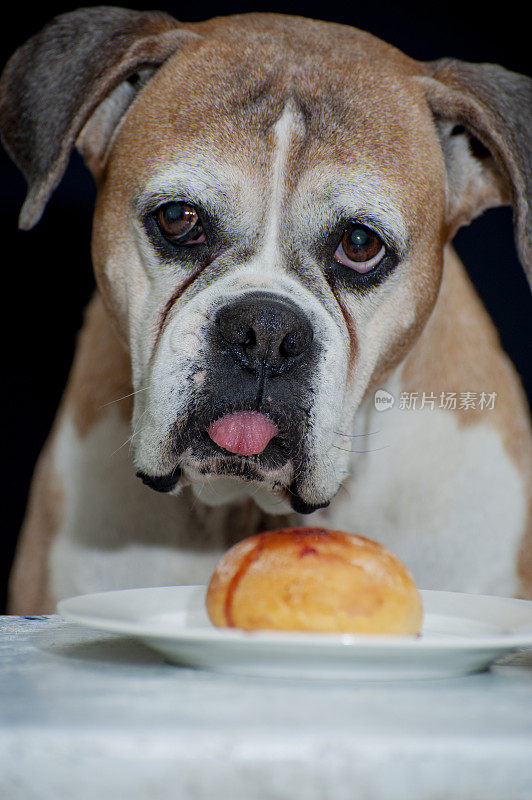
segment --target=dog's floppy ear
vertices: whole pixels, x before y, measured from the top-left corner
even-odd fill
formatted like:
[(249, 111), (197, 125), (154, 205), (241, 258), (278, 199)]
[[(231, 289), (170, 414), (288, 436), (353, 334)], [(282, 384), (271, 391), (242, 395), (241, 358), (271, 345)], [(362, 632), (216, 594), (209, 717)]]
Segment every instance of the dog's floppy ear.
[[(112, 130), (151, 70), (179, 48), (185, 38), (196, 35), (181, 28), (175, 19), (161, 12), (138, 12), (120, 8), (102, 6), (82, 9), (58, 17), (16, 51), (5, 68), (0, 81), (0, 132), (6, 149), (28, 181), (28, 193), (19, 218), (20, 228), (32, 228), (39, 219), (49, 198), (61, 179), (78, 136), (95, 110), (111, 93), (115, 95), (105, 111), (101, 113), (98, 128), (88, 129), (80, 148), (89, 161), (95, 158), (95, 150)], [(136, 72), (140, 79), (127, 81)]]
[(436, 118), (447, 168), (448, 180), (447, 209), (450, 235), (487, 208), (499, 205), (513, 205), (516, 243), (520, 258), (530, 280), (532, 280), (532, 80), (493, 64), (474, 64), (451, 59), (443, 59), (425, 64), (431, 77), (423, 78), (428, 99)]

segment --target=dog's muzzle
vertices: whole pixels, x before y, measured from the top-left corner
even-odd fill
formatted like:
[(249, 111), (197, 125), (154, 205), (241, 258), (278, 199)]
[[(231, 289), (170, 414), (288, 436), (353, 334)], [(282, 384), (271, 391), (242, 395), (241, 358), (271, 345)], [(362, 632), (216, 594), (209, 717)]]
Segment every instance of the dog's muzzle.
[(308, 350), (313, 338), (313, 331), (309, 321), (302, 311), (291, 302), (255, 293), (223, 307), (216, 316), (220, 349), (230, 355), (242, 369), (255, 377), (257, 388), (254, 410), (237, 411), (216, 419), (206, 431), (213, 442), (230, 453), (246, 456), (262, 454), (268, 444), (279, 432), (276, 423), (258, 411), (263, 404), (265, 391), (269, 382), (276, 377), (290, 371), (297, 364), (297, 360)]
[[(206, 337), (206, 343), (199, 368), (205, 371), (205, 380), (196, 392), (185, 420), (176, 423), (171, 438), (176, 467), (167, 475), (154, 477), (138, 472), (142, 481), (157, 491), (170, 492), (188, 466), (197, 476), (235, 476), (248, 481), (267, 481), (279, 485), (278, 476), (290, 461), (292, 477), (305, 464), (305, 443), (309, 437), (309, 423), (313, 395), (312, 378), (321, 348), (315, 339), (312, 325), (306, 314), (289, 298), (258, 291), (242, 296), (218, 309)], [(293, 508), (304, 510), (295, 494), (291, 500)], [(289, 486), (284, 486), (289, 495), (293, 495)]]

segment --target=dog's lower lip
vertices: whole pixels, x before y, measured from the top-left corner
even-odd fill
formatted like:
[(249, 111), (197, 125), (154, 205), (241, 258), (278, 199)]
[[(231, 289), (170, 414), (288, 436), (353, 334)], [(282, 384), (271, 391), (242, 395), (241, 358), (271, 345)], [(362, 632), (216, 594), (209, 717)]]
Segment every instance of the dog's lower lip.
[(242, 411), (225, 415), (214, 421), (208, 428), (206, 432), (213, 442), (228, 452), (238, 455), (256, 455), (262, 453), (268, 444), (279, 432), (277, 426), (266, 416), (256, 411)]
[(175, 467), (172, 472), (162, 476), (153, 476), (138, 470), (136, 475), (143, 483), (156, 491), (163, 493), (166, 493), (172, 490), (178, 482), (181, 476), (181, 471), (179, 468)]

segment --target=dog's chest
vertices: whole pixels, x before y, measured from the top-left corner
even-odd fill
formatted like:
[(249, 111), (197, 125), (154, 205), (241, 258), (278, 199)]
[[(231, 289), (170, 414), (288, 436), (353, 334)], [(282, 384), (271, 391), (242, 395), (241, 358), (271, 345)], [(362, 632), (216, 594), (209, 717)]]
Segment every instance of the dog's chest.
[(517, 593), (516, 564), (527, 513), (526, 493), (523, 479), (505, 450), (496, 430), (483, 425), (460, 428), (454, 414), (436, 409), (410, 411), (396, 407), (380, 413), (373, 412), (365, 430), (375, 431), (371, 436), (352, 438), (351, 449), (361, 451), (354, 455), (352, 472), (331, 507), (315, 514), (313, 518), (329, 526), (357, 532), (375, 539), (386, 545), (406, 563), (421, 588), (505, 595)]

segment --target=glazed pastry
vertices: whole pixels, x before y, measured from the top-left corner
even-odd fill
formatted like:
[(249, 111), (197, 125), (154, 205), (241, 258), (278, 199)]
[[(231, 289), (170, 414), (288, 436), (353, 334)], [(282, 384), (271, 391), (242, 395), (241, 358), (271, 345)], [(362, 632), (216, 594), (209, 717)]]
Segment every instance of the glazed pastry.
[(422, 605), (419, 593), (412, 577), (403, 563), (385, 547), (373, 540), (357, 535), (320, 528), (301, 527), (276, 530), (254, 535), (236, 544), (220, 559), (208, 587), (206, 605), (210, 619), (216, 626), (241, 628), (248, 630), (263, 629), (407, 635), (419, 634), (422, 621)]

